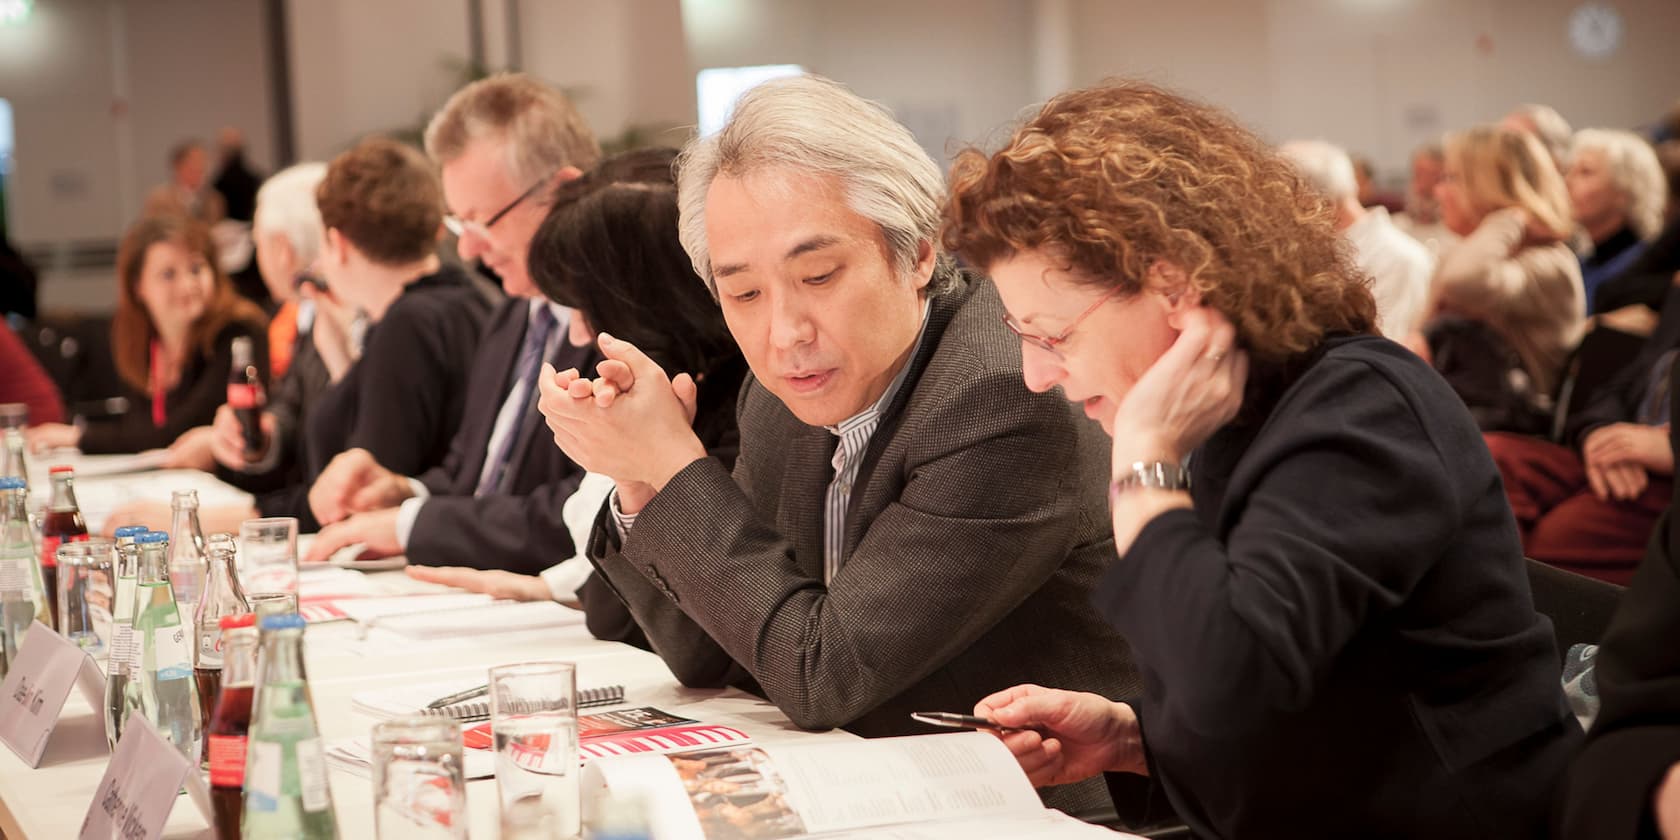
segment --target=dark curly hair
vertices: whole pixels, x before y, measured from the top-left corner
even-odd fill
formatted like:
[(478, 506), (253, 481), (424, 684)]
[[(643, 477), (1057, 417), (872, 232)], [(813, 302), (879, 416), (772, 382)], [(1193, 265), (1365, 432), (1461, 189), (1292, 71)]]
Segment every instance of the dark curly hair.
[(1223, 313), (1236, 327), (1239, 342), (1259, 366), (1276, 367), (1317, 347), (1328, 333), (1375, 333), (1376, 311), (1369, 285), (1334, 226), (1332, 211), (1286, 160), (1223, 112), (1145, 83), (1117, 81), (1056, 96), (1016, 132), (1003, 149), (990, 156), (970, 148), (954, 162), (942, 236), (943, 245), (981, 269), (1025, 251), (1041, 251), (1063, 261), (1081, 281), (1130, 296), (1143, 292), (1152, 265), (1161, 260), (1181, 268), (1205, 304)]

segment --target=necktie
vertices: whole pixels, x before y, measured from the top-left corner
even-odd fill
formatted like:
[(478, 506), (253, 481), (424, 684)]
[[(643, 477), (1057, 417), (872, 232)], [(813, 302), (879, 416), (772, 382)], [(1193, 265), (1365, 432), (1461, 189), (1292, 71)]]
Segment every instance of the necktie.
[(556, 325), (556, 320), (549, 306), (543, 305), (538, 308), (532, 323), (527, 330), (515, 370), (519, 376), (512, 396), (517, 395), (518, 405), (512, 424), (494, 455), (493, 467), (485, 473), (474, 495), (482, 495), (500, 490), (515, 448), (531, 413), (526, 407), (534, 391), (548, 341)]

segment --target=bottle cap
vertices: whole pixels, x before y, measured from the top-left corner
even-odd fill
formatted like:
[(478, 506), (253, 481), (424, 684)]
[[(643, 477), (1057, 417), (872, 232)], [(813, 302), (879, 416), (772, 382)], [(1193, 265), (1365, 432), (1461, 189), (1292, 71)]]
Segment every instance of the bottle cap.
[(147, 532), (149, 528), (139, 525), (129, 525), (116, 528), (114, 532), (114, 537), (119, 539), (126, 538), (135, 538)]
[(220, 628), (224, 631), (232, 629), (255, 627), (255, 613), (241, 613), (237, 614), (224, 615), (220, 620)]
[(49, 470), (49, 475), (69, 474), (74, 475), (74, 467), (69, 465), (58, 465), (56, 466), (52, 466)]
[(26, 488), (26, 484), (23, 478), (15, 476), (9, 476), (5, 477), (0, 477), (0, 490), (17, 490)]
[(159, 531), (147, 531), (134, 537), (135, 543), (143, 545), (149, 544), (168, 543), (168, 538), (167, 533)]
[(262, 631), (271, 631), (295, 629), (302, 629), (306, 627), (306, 622), (302, 617), (294, 613), (280, 613), (282, 614), (269, 615), (262, 618), (260, 625)]

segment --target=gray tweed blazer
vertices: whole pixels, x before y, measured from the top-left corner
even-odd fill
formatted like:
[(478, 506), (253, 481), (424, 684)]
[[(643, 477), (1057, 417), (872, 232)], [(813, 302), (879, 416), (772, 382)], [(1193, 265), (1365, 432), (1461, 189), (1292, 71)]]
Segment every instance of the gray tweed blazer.
[(1101, 569), (1115, 558), (1106, 503), (1109, 445), (1103, 433), (1057, 393), (1033, 394), (1022, 383), (1019, 341), (1002, 324), (1003, 307), (990, 283), (963, 277), (954, 291), (934, 298), (921, 352), (869, 444), (847, 512), (844, 566), (829, 585), (823, 585), (823, 502), (837, 440), (827, 430), (804, 424), (751, 376), (743, 386), (738, 409), (740, 451), (733, 475), (712, 457), (690, 464), (644, 508), (622, 546), (605, 515), (594, 530), (589, 555), (677, 677), (689, 686), (739, 685), (761, 693), (804, 729), (839, 727), (869, 737), (930, 731), (909, 718), (910, 711), (968, 710), (986, 694), (1023, 682), (1096, 692), (1116, 699), (1138, 692), (1128, 646), (1095, 612), (1088, 598)]

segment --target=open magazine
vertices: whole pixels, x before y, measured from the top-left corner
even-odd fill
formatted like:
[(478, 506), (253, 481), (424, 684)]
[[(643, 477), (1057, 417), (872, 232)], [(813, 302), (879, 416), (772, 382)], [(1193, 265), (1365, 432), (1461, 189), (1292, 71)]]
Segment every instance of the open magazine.
[(744, 746), (696, 752), (603, 758), (587, 763), (580, 781), (588, 820), (593, 804), (605, 794), (645, 802), (655, 840), (773, 840), (806, 836), (893, 838), (905, 840), (984, 840), (988, 838), (1113, 838), (1125, 836), (1045, 808), (1013, 757), (994, 736), (971, 732), (854, 741), (765, 746)]

